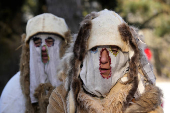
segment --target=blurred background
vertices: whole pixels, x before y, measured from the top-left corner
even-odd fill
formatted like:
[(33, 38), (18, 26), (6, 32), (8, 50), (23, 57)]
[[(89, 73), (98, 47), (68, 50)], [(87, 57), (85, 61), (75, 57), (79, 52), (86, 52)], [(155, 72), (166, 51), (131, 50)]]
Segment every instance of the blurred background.
[(150, 61), (154, 67), (154, 71), (158, 82), (169, 82), (170, 74), (170, 45), (169, 47), (170, 41), (170, 0), (16, 0), (1, 0), (0, 3), (0, 64), (1, 62), (0, 69), (0, 94), (8, 81), (11, 77), (19, 71), (19, 63), (21, 52), (21, 48), (17, 49), (21, 44), (21, 37), (22, 33), (25, 33), (25, 29), (27, 21), (31, 18), (39, 14), (49, 12), (47, 13), (52, 13), (60, 17), (65, 18), (66, 22), (73, 33), (77, 33), (79, 28), (79, 24), (83, 18), (85, 16), (89, 13), (93, 11), (99, 11), (106, 8), (113, 10), (120, 14), (128, 24), (136, 27), (139, 29), (139, 33), (143, 35), (142, 39), (148, 46), (146, 52)]

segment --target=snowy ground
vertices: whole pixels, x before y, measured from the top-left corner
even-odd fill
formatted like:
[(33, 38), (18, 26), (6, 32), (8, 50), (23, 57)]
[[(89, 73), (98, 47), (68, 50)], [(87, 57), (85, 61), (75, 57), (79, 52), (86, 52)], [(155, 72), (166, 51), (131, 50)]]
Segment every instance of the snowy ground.
[(157, 82), (156, 84), (160, 89), (161, 87), (164, 97), (164, 101), (163, 105), (164, 113), (170, 113), (170, 82)]

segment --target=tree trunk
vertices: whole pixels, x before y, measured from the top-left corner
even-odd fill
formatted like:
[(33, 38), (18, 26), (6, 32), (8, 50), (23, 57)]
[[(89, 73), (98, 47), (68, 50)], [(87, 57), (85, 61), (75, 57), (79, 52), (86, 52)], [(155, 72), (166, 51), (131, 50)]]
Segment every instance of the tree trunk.
[(48, 12), (53, 14), (59, 17), (60, 17), (64, 18), (66, 22), (72, 33), (77, 33), (77, 32), (79, 28), (79, 24), (82, 19), (82, 13), (81, 0), (46, 0), (47, 4)]

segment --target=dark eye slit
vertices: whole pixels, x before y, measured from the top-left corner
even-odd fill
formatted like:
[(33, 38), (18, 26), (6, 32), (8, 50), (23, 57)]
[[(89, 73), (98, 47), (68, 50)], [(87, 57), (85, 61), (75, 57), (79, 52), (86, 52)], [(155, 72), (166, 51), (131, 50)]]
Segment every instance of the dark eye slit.
[(38, 37), (33, 37), (33, 40), (34, 42), (38, 40), (42, 40)]
[(48, 37), (47, 39), (54, 39), (52, 37)]
[(97, 47), (94, 47), (90, 50), (92, 51), (96, 51), (97, 49)]

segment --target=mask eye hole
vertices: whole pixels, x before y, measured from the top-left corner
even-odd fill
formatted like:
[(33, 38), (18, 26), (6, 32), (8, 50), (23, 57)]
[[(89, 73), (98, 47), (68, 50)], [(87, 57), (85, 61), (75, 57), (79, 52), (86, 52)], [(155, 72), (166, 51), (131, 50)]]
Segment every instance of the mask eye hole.
[(94, 47), (90, 50), (92, 51), (96, 51), (97, 49), (97, 47)]
[(33, 37), (34, 44), (36, 47), (40, 47), (42, 43), (42, 42), (41, 38), (37, 37)]
[(117, 55), (117, 54), (120, 49), (118, 46), (110, 46), (110, 50), (112, 54), (113, 52), (113, 55)]
[(47, 37), (49, 38), (45, 39), (46, 44), (49, 48), (50, 47), (54, 45), (54, 41), (56, 41), (51, 37)]
[(97, 47), (92, 47), (94, 48), (90, 49), (91, 53), (96, 53), (98, 51)]

